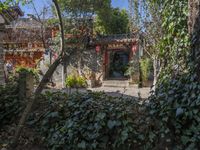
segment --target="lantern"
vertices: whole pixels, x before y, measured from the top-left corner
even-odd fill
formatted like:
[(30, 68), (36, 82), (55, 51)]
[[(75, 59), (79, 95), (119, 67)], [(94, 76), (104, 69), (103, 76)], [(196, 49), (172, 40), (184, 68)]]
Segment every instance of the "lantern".
[(97, 45), (96, 48), (96, 52), (99, 53), (101, 49), (100, 45)]
[(132, 51), (134, 54), (137, 50), (137, 45), (132, 45)]

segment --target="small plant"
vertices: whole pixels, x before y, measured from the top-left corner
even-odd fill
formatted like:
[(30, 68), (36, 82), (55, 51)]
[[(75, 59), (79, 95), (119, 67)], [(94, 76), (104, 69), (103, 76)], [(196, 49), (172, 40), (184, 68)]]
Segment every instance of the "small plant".
[(150, 63), (151, 65), (150, 59), (146, 58), (142, 59), (140, 61), (141, 68), (142, 76), (143, 81), (147, 81), (148, 79), (148, 78), (150, 71)]
[(85, 87), (86, 83), (86, 80), (81, 76), (77, 76), (76, 79), (77, 84), (76, 82), (77, 86), (78, 87)]
[(76, 84), (76, 77), (74, 75), (71, 75), (67, 76), (67, 77), (65, 81), (66, 87), (68, 87), (73, 88)]
[(87, 86), (92, 88), (93, 87), (95, 86), (96, 79), (96, 75), (94, 71), (87, 67), (83, 69), (85, 70), (83, 71), (84, 73), (84, 77), (86, 78), (87, 82)]
[(87, 86), (86, 85), (86, 81), (82, 76), (76, 75), (69, 75), (66, 79), (65, 83), (67, 87), (72, 88), (79, 88)]
[(87, 80), (95, 80), (96, 78), (95, 72), (88, 68), (84, 68), (84, 73)]
[(137, 60), (131, 60), (129, 63), (128, 67), (125, 73), (126, 76), (131, 76), (135, 73), (138, 72), (138, 67), (139, 69), (138, 65), (139, 65)]

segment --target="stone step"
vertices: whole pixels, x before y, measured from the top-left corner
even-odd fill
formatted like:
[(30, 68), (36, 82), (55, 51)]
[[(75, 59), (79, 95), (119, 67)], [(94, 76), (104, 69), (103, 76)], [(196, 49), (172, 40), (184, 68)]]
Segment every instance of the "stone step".
[(102, 86), (105, 87), (129, 87), (129, 81), (127, 80), (105, 80), (102, 82)]

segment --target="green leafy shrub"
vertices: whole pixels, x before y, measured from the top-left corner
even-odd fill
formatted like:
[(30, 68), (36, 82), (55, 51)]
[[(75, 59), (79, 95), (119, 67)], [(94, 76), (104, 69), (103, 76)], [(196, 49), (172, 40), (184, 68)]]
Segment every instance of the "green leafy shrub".
[(139, 65), (137, 61), (138, 60), (131, 60), (129, 63), (128, 67), (125, 73), (126, 76), (131, 76), (135, 73), (139, 72), (139, 68), (138, 65)]
[(76, 79), (74, 75), (71, 75), (67, 76), (67, 77), (65, 81), (66, 86), (69, 87), (74, 87), (76, 84)]
[(156, 145), (161, 142), (163, 138), (165, 143), (171, 143), (171, 145), (168, 149), (200, 149), (200, 108), (200, 87), (199, 82), (196, 80), (198, 75), (185, 73), (173, 79), (169, 78), (169, 76), (164, 76), (158, 84), (154, 94), (150, 98), (149, 108), (150, 116), (152, 122), (156, 122), (154, 126), (150, 132), (153, 136), (152, 142)]
[(70, 75), (68, 76), (67, 77), (65, 83), (67, 87), (74, 88), (79, 88), (87, 86), (86, 85), (86, 81), (82, 76), (76, 75)]
[(19, 99), (18, 94), (18, 87), (16, 83), (7, 83), (9, 84), (5, 85), (6, 86), (0, 85), (0, 127), (5, 124), (7, 124), (13, 121), (21, 110), (22, 108), (22, 103)]
[(83, 77), (79, 76), (76, 77), (77, 86), (80, 87), (85, 87), (86, 83), (86, 81)]
[[(132, 100), (120, 99), (116, 98), (112, 98), (103, 93), (96, 93), (80, 94), (81, 93), (68, 96), (61, 95), (59, 100), (56, 98), (50, 103), (50, 107), (46, 109), (46, 113), (37, 125), (37, 128), (43, 137), (45, 137), (45, 141), (49, 149), (60, 150), (77, 150), (75, 149), (93, 150), (97, 149), (102, 150), (127, 150), (138, 149), (138, 147), (144, 146), (143, 141), (145, 137), (141, 132), (145, 133), (145, 129), (141, 129), (143, 123), (145, 122), (140, 122), (140, 119), (143, 120), (139, 115), (139, 111), (141, 107), (136, 101)], [(51, 96), (46, 98), (54, 99), (51, 94)]]
[(35, 77), (36, 81), (39, 81), (39, 71), (37, 69), (25, 67), (17, 67), (16, 70), (17, 73), (27, 73), (31, 74)]
[(140, 62), (141, 69), (142, 73), (142, 77), (143, 81), (147, 81), (148, 79), (148, 78), (150, 71), (150, 67), (151, 63), (149, 58), (143, 58), (145, 59), (141, 59)]

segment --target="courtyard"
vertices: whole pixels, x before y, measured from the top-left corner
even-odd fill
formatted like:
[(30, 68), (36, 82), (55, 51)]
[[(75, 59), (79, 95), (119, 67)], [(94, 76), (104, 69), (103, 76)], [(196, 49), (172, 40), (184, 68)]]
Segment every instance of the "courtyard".
[(200, 0), (150, 0), (144, 1), (132, 0), (30, 0), (0, 0), (0, 150), (175, 150), (196, 150), (200, 149), (200, 55)]
[[(148, 87), (138, 88), (137, 86), (123, 87), (108, 87), (100, 86), (102, 87), (88, 88), (84, 88), (78, 89), (78, 90), (74, 88), (70, 89), (71, 93), (79, 92), (81, 93), (85, 93), (90, 91), (95, 92), (103, 92), (107, 94), (108, 96), (117, 97), (130, 98), (143, 99), (141, 100), (147, 99), (150, 95), (150, 87)], [(44, 92), (47, 91), (56, 92), (61, 91), (59, 92), (64, 92), (69, 93), (69, 89), (67, 88), (63, 88), (62, 90), (59, 86), (59, 88), (52, 88), (44, 90)]]

